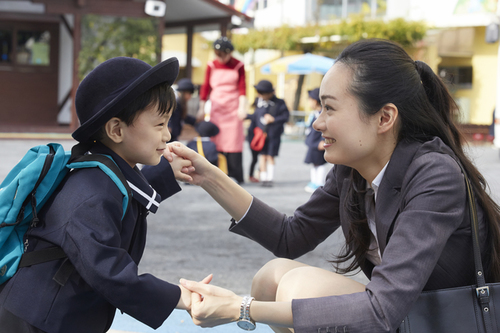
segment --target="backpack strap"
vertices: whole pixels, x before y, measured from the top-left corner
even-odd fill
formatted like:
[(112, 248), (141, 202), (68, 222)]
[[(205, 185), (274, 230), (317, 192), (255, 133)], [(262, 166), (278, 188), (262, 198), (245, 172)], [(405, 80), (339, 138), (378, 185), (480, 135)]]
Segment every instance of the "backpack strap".
[(106, 155), (96, 154), (88, 154), (75, 158), (71, 158), (70, 163), (66, 166), (71, 169), (77, 169), (94, 167), (98, 167), (112, 179), (115, 183), (123, 195), (122, 207), (123, 209), (122, 219), (124, 218), (126, 211), (132, 197), (132, 193), (127, 181), (125, 177), (114, 161), (110, 157)]

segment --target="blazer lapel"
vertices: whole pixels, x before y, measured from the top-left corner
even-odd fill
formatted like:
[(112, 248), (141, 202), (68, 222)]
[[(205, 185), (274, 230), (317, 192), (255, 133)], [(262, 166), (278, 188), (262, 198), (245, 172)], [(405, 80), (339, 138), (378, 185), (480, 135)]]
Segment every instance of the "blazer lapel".
[(401, 202), (401, 187), (408, 167), (412, 161), (416, 152), (422, 143), (414, 142), (409, 143), (405, 142), (400, 142), (396, 147), (392, 155), (379, 188), (375, 206), (376, 211), (375, 216), (378, 242), (380, 251), (382, 256), (390, 236), (392, 226), (395, 219), (398, 214)]

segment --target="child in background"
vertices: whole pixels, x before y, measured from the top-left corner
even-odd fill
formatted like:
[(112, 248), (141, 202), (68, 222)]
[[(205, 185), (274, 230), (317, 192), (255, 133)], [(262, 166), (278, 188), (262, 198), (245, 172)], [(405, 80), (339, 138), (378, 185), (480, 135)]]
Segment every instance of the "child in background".
[(272, 187), (274, 176), (275, 158), (278, 154), (281, 142), (281, 136), (284, 130), (284, 124), (289, 120), (289, 111), (284, 100), (276, 97), (274, 93), (274, 89), (271, 82), (266, 80), (261, 80), (258, 84), (253, 87), (257, 90), (258, 96), (254, 103), (255, 108), (254, 113), (248, 116), (251, 120), (250, 128), (258, 128), (263, 131), (266, 135), (264, 146), (260, 152), (260, 157), (259, 166), (260, 172), (259, 177), (263, 187)]
[[(75, 102), (80, 126), (72, 135), (89, 153), (106, 155), (113, 159), (125, 177), (132, 191), (132, 197), (125, 213), (122, 206), (123, 195), (110, 177), (98, 168), (87, 168), (71, 171), (62, 182), (39, 213), (40, 223), (28, 231), (26, 237), (27, 252), (59, 247), (67, 254), (64, 258), (20, 268), (11, 279), (0, 286), (0, 326), (2, 332), (31, 333), (103, 333), (109, 330), (117, 308), (153, 328), (158, 329), (175, 308), (190, 310), (192, 294), (183, 287), (162, 280), (150, 274), (138, 274), (138, 266), (146, 245), (147, 214), (156, 212), (161, 201), (178, 192), (180, 188), (174, 176), (184, 167), (189, 167), (190, 161), (174, 157), (170, 163), (163, 157), (170, 135), (167, 124), (176, 102), (171, 86), (178, 74), (179, 66), (177, 58), (171, 58), (153, 67), (138, 59), (119, 57), (105, 61), (88, 74), (78, 87)], [(62, 271), (65, 279), (52, 279)], [(146, 165), (140, 171), (138, 164)]]
[(192, 82), (189, 78), (182, 78), (177, 83), (177, 87), (176, 91), (178, 92), (176, 100), (177, 105), (169, 121), (168, 126), (171, 136), (170, 142), (177, 141), (182, 131), (184, 123), (194, 126), (196, 121), (196, 118), (188, 114), (187, 104), (191, 97), (194, 92), (195, 88)]
[(324, 185), (326, 177), (326, 172), (327, 166), (324, 157), (324, 139), (319, 131), (317, 131), (313, 128), (313, 124), (321, 112), (321, 101), (319, 97), (319, 88), (315, 88), (315, 89), (308, 91), (309, 98), (308, 99), (312, 112), (309, 117), (308, 122), (308, 126), (306, 130), (306, 137), (305, 142), (308, 147), (304, 163), (312, 165), (310, 172), (310, 181), (305, 188), (305, 192), (312, 193), (319, 187)]
[[(254, 131), (256, 126), (256, 122), (252, 121), (251, 121), (247, 130), (247, 141), (248, 141), (252, 159), (250, 164), (249, 173), (249, 181), (253, 183), (258, 183), (259, 181), (258, 175), (256, 178), (255, 171), (255, 167), (257, 164), (261, 150), (256, 150), (251, 147), (253, 147), (252, 142), (254, 138), (255, 134)], [(247, 114), (247, 119), (252, 119), (253, 114), (249, 114), (248, 116)], [(256, 104), (251, 105), (255, 107)]]
[(198, 133), (200, 135), (187, 143), (187, 146), (202, 155), (211, 163), (218, 166), (219, 153), (217, 152), (216, 144), (210, 139), (219, 133), (219, 129), (217, 125), (209, 121), (201, 121), (195, 125), (195, 129)]

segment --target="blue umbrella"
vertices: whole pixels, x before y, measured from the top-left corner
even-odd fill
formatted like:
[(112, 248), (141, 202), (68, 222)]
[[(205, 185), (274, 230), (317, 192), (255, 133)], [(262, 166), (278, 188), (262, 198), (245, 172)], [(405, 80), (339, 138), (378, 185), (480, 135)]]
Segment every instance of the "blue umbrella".
[(264, 65), (261, 69), (261, 73), (266, 74), (279, 74), (283, 73), (290, 74), (297, 74), (302, 75), (309, 74), (314, 72), (324, 74), (331, 68), (335, 61), (334, 59), (309, 53), (304, 54), (294, 55), (281, 58)]

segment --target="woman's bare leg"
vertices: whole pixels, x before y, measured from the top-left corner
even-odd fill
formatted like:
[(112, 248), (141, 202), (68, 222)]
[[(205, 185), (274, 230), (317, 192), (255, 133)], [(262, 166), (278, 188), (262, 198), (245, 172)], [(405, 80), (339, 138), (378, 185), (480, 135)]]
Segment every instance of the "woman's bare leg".
[(261, 301), (275, 301), (278, 286), (283, 276), (291, 270), (295, 268), (301, 267), (306, 265), (299, 262), (287, 259), (274, 259), (265, 264), (255, 275), (252, 282), (251, 295)]
[[(252, 295), (257, 299), (263, 301), (288, 301), (299, 298), (309, 298), (338, 295), (347, 294), (365, 291), (365, 286), (360, 283), (343, 276), (320, 268), (314, 267), (291, 260), (285, 259), (275, 259), (266, 264), (255, 276), (252, 285)], [(281, 333), (288, 333), (293, 332), (293, 329), (278, 327), (270, 327), (274, 332)]]

